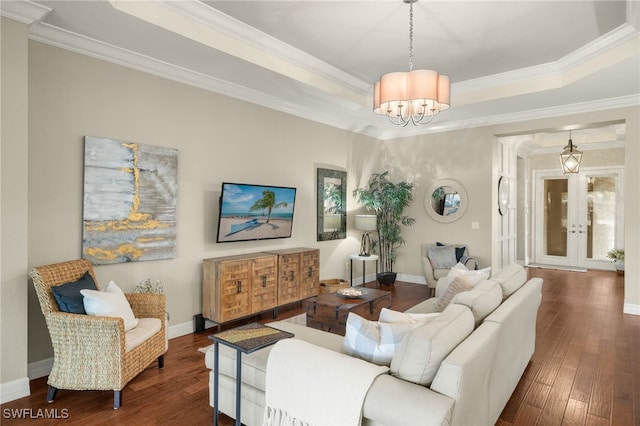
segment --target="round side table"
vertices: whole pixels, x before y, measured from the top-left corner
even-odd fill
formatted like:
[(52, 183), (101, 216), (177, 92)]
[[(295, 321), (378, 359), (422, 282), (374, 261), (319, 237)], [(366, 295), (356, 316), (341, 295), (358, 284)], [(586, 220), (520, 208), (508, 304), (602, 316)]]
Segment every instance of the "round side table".
[[(363, 287), (365, 284), (365, 280), (366, 274), (365, 269), (367, 261), (376, 261), (375, 271), (377, 272), (378, 268), (378, 262), (379, 256), (377, 255), (362, 256), (358, 254), (351, 254), (350, 257), (351, 266), (350, 271), (350, 285), (353, 286), (353, 262), (354, 260), (363, 262), (363, 275), (362, 279), (363, 279), (362, 283)], [(377, 286), (377, 279), (376, 281), (376, 288)]]

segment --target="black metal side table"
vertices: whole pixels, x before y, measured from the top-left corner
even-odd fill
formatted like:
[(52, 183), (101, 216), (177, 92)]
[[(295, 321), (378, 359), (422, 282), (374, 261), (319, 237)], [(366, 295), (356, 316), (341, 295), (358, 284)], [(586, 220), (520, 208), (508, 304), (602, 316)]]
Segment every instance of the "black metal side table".
[(236, 361), (236, 369), (237, 373), (236, 384), (236, 417), (235, 422), (236, 426), (241, 426), (241, 379), (242, 353), (251, 353), (273, 344), (282, 339), (294, 337), (294, 334), (258, 323), (252, 323), (232, 329), (208, 336), (214, 343), (215, 352), (214, 357), (214, 425), (218, 426), (218, 417), (219, 413), (218, 404), (219, 382), (219, 343), (235, 349), (237, 352)]

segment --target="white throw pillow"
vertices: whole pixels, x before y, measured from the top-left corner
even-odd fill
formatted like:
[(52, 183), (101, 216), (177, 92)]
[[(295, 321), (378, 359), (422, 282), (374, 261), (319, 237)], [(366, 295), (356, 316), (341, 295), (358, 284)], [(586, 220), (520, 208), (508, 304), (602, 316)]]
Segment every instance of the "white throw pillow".
[[(490, 277), (491, 267), (486, 268), (478, 270), (469, 270), (461, 264), (459, 262), (455, 267), (450, 270), (447, 276), (447, 284), (449, 284), (457, 277), (462, 277), (467, 282), (474, 287), (478, 284), (486, 280)], [(464, 269), (458, 266), (461, 265)]]
[(133, 312), (130, 305), (121, 289), (111, 280), (104, 291), (94, 290), (81, 290), (81, 294), (84, 296), (83, 303), (85, 310), (88, 315), (116, 317), (123, 318), (125, 331), (128, 331), (136, 327), (138, 321)]
[(473, 289), (473, 287), (463, 276), (455, 277), (446, 290), (438, 299), (436, 303), (435, 308), (437, 312), (442, 312), (451, 302), (456, 295), (460, 293), (469, 291)]
[(406, 313), (400, 312), (385, 308), (382, 308), (379, 317), (379, 322), (389, 323), (404, 324), (423, 324), (433, 319), (440, 314), (439, 312), (431, 313)]
[(342, 350), (345, 354), (362, 359), (380, 365), (389, 366), (397, 347), (405, 336), (413, 329), (423, 324), (421, 323), (411, 324), (401, 323), (397, 324), (393, 323), (386, 323), (367, 320), (354, 313), (350, 312), (347, 319), (346, 328), (346, 333), (343, 341)]

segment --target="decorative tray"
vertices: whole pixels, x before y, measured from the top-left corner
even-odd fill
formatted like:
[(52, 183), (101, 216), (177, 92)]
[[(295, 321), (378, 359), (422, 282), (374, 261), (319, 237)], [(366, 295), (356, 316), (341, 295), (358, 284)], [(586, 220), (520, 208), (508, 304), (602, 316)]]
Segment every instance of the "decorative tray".
[(349, 287), (347, 288), (338, 289), (337, 294), (346, 298), (357, 298), (367, 293), (366, 289), (360, 288)]

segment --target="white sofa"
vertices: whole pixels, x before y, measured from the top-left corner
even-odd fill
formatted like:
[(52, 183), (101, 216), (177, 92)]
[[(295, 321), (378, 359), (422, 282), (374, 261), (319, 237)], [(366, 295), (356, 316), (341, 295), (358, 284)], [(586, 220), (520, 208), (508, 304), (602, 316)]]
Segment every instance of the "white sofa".
[[(498, 419), (534, 352), (536, 319), (541, 297), (542, 279), (536, 278), (526, 281), (526, 271), (520, 265), (510, 265), (469, 291), (458, 294), (437, 319), (410, 332), (397, 350), (391, 365), (391, 374), (383, 374), (375, 379), (365, 399), (363, 409), (363, 425), (494, 425)], [(265, 403), (265, 376), (270, 347), (242, 357), (242, 423), (249, 425), (261, 424)], [(231, 417), (235, 417), (235, 350), (220, 346), (219, 410)], [(341, 351), (343, 337), (284, 321), (277, 321), (269, 325), (295, 333), (294, 337), (337, 352)], [(414, 313), (433, 313), (436, 299), (432, 297), (406, 311)], [(434, 376), (425, 384), (417, 384), (415, 374), (433, 368)], [(206, 366), (212, 370), (214, 357), (213, 349), (208, 349), (205, 359)], [(213, 401), (213, 370), (210, 374), (210, 406)], [(436, 296), (443, 293), (443, 279), (437, 286)], [(453, 335), (464, 336), (458, 341), (451, 341)], [(441, 359), (433, 355), (444, 351)]]

